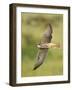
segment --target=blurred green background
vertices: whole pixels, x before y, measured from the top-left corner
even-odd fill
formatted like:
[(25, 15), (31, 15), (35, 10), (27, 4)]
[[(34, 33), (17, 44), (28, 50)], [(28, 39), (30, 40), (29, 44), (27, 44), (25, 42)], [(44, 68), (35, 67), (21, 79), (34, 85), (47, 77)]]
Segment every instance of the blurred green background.
[[(63, 43), (63, 15), (61, 14), (48, 14), (44, 13), (46, 14), (42, 13), (21, 13), (21, 21), (22, 25), (21, 23), (22, 33), (22, 38), (21, 43), (22, 41), (21, 45), (22, 47), (21, 51), (22, 55), (21, 68), (21, 75), (22, 77), (39, 76), (47, 76), (58, 75), (62, 75), (63, 73), (63, 47), (62, 49)], [(53, 31), (53, 35), (52, 42), (57, 43), (59, 43), (61, 46), (61, 48), (52, 48), (48, 50), (48, 52), (47, 57), (46, 57), (44, 62), (37, 70), (33, 71), (34, 65), (36, 61), (36, 56), (38, 51), (38, 47), (37, 49), (36, 45), (39, 44), (40, 41), (43, 34), (44, 31), (45, 33), (45, 26), (48, 22), (49, 23), (52, 25)]]

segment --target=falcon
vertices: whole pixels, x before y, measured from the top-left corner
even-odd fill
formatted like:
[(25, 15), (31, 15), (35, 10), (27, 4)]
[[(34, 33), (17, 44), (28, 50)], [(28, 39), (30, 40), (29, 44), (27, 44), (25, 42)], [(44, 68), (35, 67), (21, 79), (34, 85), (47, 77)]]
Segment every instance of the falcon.
[(46, 28), (45, 32), (44, 32), (39, 45), (37, 45), (37, 48), (39, 48), (36, 58), (36, 62), (34, 66), (33, 70), (35, 70), (42, 65), (45, 59), (49, 48), (55, 47), (59, 47), (59, 45), (52, 43), (51, 44), (53, 30), (51, 24), (47, 24), (46, 27)]

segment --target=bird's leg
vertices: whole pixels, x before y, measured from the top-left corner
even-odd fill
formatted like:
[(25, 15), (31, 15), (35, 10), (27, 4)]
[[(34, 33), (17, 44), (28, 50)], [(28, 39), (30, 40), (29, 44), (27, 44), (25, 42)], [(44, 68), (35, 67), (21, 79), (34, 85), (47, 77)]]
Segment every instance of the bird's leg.
[(60, 44), (53, 43), (49, 43), (47, 44), (48, 48), (60, 48)]

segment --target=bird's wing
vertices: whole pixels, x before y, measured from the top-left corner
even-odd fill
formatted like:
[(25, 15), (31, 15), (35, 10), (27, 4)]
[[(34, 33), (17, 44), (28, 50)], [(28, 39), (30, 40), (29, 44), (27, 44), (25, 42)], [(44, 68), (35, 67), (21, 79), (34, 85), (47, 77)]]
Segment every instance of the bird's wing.
[[(33, 70), (35, 70), (43, 63), (48, 51), (48, 48), (43, 49), (45, 48), (40, 48), (37, 54), (36, 61), (35, 65)], [(52, 38), (52, 29), (51, 25), (48, 25), (47, 29), (44, 33), (41, 41), (41, 44), (46, 43), (50, 43)]]
[(47, 54), (48, 49), (40, 49), (37, 54), (36, 61), (34, 68), (34, 71), (36, 69), (43, 63), (45, 58)]

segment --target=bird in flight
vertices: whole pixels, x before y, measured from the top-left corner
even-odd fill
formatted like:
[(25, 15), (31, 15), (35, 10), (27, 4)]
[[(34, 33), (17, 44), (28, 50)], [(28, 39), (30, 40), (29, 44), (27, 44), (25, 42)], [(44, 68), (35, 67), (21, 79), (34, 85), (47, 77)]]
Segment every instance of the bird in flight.
[(42, 65), (44, 61), (47, 54), (49, 48), (55, 47), (59, 47), (59, 45), (52, 43), (51, 44), (53, 30), (51, 24), (47, 24), (46, 27), (46, 28), (45, 32), (44, 32), (39, 45), (37, 45), (37, 48), (39, 48), (36, 58), (36, 62), (34, 66), (33, 70), (35, 70)]

